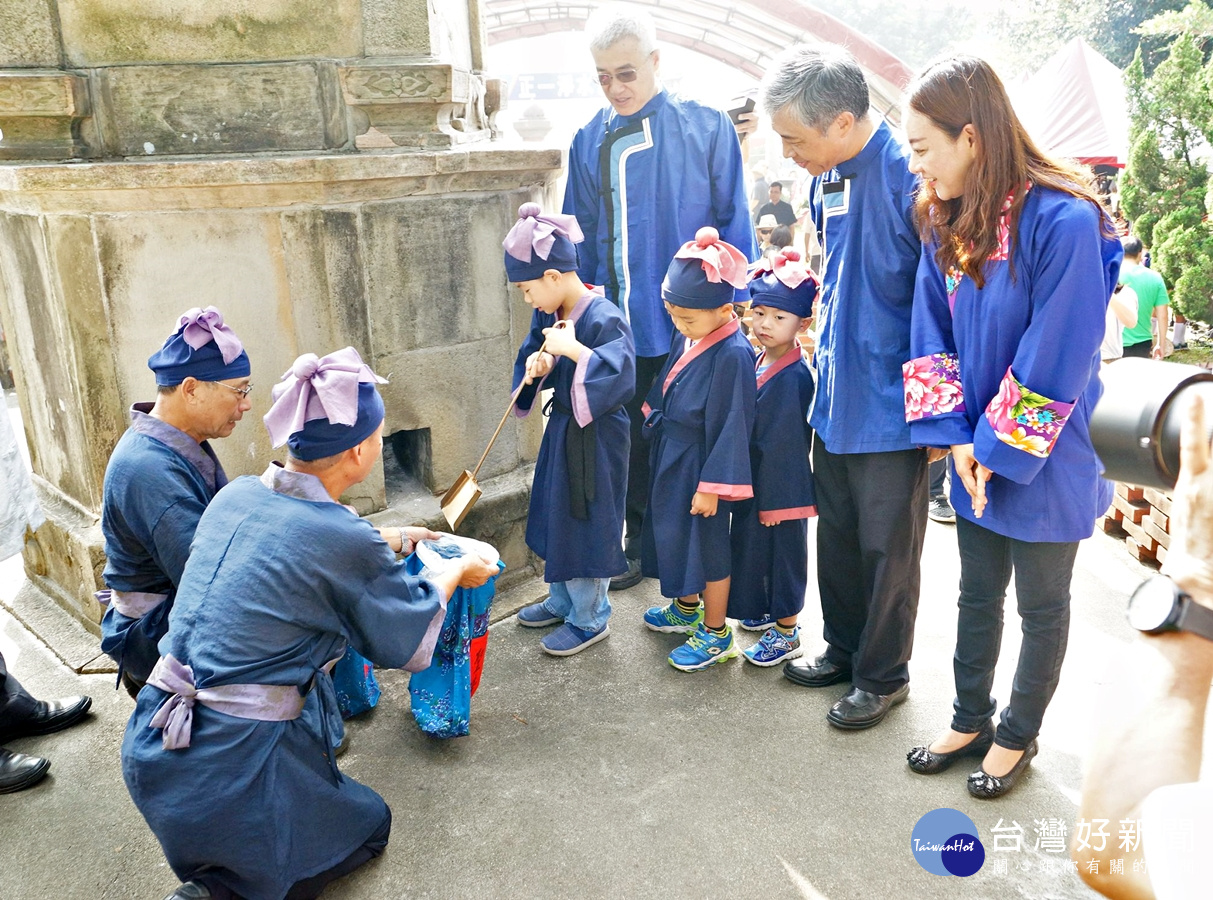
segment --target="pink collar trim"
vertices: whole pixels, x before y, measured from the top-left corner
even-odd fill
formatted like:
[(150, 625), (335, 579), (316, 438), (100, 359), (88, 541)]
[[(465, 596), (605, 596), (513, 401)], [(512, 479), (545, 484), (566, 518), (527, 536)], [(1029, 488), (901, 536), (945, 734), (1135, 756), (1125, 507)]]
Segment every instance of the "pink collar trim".
[[(761, 388), (778, 373), (800, 361), (802, 357), (802, 349), (799, 340), (794, 340), (793, 347), (778, 360), (770, 365), (757, 379), (757, 387)], [(758, 370), (766, 356), (765, 349), (756, 360), (755, 369)]]
[(701, 340), (679, 358), (671, 369), (663, 384), (662, 393), (667, 392), (672, 382), (690, 362), (699, 357), (711, 347), (739, 331), (740, 321), (734, 312), (729, 321), (719, 327)]

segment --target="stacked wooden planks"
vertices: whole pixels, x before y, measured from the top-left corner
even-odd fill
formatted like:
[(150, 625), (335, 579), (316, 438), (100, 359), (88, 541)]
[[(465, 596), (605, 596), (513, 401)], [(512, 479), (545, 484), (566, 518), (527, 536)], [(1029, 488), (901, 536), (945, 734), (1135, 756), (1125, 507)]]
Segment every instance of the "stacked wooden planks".
[(1097, 525), (1105, 533), (1124, 536), (1126, 547), (1131, 556), (1141, 562), (1162, 564), (1165, 560), (1166, 552), (1170, 542), (1169, 533), (1169, 522), (1171, 499), (1166, 493), (1152, 488), (1142, 488), (1117, 482), (1112, 507), (1098, 520)]

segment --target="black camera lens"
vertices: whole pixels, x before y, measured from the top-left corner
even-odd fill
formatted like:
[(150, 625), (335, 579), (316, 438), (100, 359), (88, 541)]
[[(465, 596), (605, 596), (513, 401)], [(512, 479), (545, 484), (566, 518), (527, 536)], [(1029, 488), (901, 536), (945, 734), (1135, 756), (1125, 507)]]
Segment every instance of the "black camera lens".
[(1105, 468), (1104, 478), (1141, 486), (1169, 489), (1174, 486), (1179, 469), (1180, 431), (1189, 397), (1197, 393), (1204, 398), (1208, 423), (1213, 427), (1213, 373), (1199, 367), (1137, 358), (1124, 358), (1104, 368), (1101, 373), (1104, 392), (1090, 419), (1090, 434), (1095, 449)]

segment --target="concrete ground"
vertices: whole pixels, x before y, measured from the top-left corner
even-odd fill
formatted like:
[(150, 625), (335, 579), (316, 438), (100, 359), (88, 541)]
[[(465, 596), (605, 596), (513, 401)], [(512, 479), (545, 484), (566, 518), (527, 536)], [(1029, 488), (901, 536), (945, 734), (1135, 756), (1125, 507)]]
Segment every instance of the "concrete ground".
[[(341, 898), (758, 897), (861, 900), (877, 897), (1054, 900), (1092, 897), (1061, 853), (1048, 852), (1050, 833), (1074, 831), (1082, 765), (1117, 653), (1132, 637), (1122, 618), (1127, 595), (1146, 573), (1114, 539), (1099, 534), (1082, 545), (1075, 574), (1071, 641), (1058, 692), (1045, 721), (1040, 754), (1015, 792), (997, 801), (973, 801), (964, 790), (968, 764), (931, 778), (912, 774), (903, 761), (908, 748), (927, 741), (950, 720), (957, 564), (954, 527), (929, 524), (910, 698), (875, 729), (847, 734), (826, 725), (824, 714), (847, 686), (811, 690), (737, 660), (700, 674), (681, 674), (664, 662), (678, 638), (649, 632), (639, 623), (643, 609), (659, 600), (652, 580), (613, 598), (612, 637), (578, 657), (560, 660), (541, 654), (536, 630), (520, 628), (512, 617), (493, 625), (483, 683), (473, 703), (470, 736), (445, 742), (423, 736), (411, 721), (405, 673), (379, 672), (384, 695), (377, 710), (349, 724), (353, 742), (340, 767), (380, 791), (394, 811), (394, 833), (386, 854), (325, 893)], [(12, 742), (11, 749), (52, 758), (51, 776), (32, 790), (0, 796), (0, 900), (158, 898), (177, 883), (124, 787), (117, 754), (132, 703), (108, 675), (77, 675), (0, 608), (0, 647), (10, 668), (35, 696), (50, 698), (83, 692), (95, 698), (91, 720), (64, 733)], [(927, 874), (910, 853), (910, 832), (923, 813), (950, 806), (971, 816), (988, 854), (983, 869), (968, 879)], [(1006, 699), (1018, 644), (1018, 622), (1009, 614), (995, 696)], [(814, 585), (801, 621), (808, 654), (821, 650), (821, 620)], [(25, 583), (19, 558), (0, 563), (0, 601), (10, 602)], [(1022, 828), (1022, 849), (995, 850), (994, 828)], [(1014, 847), (1005, 830), (997, 845)]]
[[(906, 768), (904, 753), (942, 728), (949, 717), (957, 571), (954, 528), (932, 523), (929, 527), (910, 698), (875, 729), (848, 734), (829, 727), (822, 717), (845, 686), (814, 690), (795, 687), (779, 674), (736, 661), (701, 674), (679, 674), (663, 660), (677, 638), (647, 632), (638, 621), (644, 608), (658, 599), (652, 581), (614, 597), (611, 639), (579, 656), (557, 661), (538, 651), (538, 634), (507, 619), (493, 626), (483, 684), (474, 701), (470, 736), (445, 742), (420, 735), (409, 714), (406, 674), (380, 672), (384, 695), (377, 710), (351, 725), (352, 745), (341, 768), (381, 792), (394, 810), (394, 835), (386, 855), (329, 890), (332, 897), (722, 897), (737, 895), (864, 900), (881, 896), (923, 898), (1093, 898), (1061, 856), (1032, 848), (1049, 819), (1074, 829), (1081, 768), (1111, 661), (1130, 636), (1121, 614), (1129, 591), (1145, 573), (1115, 541), (1099, 534), (1081, 547), (1074, 585), (1074, 622), (1062, 680), (1041, 735), (1041, 753), (1016, 791), (999, 801), (976, 802), (963, 789), (968, 765), (928, 779)], [(0, 796), (0, 899), (161, 897), (177, 883), (127, 794), (119, 772), (118, 750), (131, 703), (108, 676), (76, 676), (8, 615), (0, 612), (0, 652), (34, 695), (46, 698), (87, 691), (95, 698), (91, 721), (61, 734), (12, 742), (11, 749), (52, 758), (51, 776), (31, 791)], [(969, 879), (933, 876), (920, 868), (909, 850), (910, 831), (923, 813), (948, 805), (970, 815), (989, 854), (984, 868)], [(1010, 617), (996, 695), (1005, 699), (1019, 637)], [(820, 617), (813, 588), (802, 622), (809, 653), (820, 647)], [(999, 822), (1023, 827), (1022, 851), (993, 852)], [(0, 564), (0, 596), (10, 600), (24, 581), (18, 559)]]

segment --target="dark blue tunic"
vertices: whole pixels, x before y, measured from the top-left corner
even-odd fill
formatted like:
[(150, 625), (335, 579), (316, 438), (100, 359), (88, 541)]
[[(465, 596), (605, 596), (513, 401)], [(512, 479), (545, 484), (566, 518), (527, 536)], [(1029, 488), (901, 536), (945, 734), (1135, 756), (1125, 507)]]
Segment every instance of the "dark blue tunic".
[(218, 495), (200, 521), (194, 550), (184, 570), (169, 626), (159, 650), (192, 667), (198, 689), (230, 684), (294, 685), (307, 694), (303, 715), (291, 721), (266, 722), (228, 716), (198, 703), (194, 706), (191, 746), (174, 751), (162, 748), (162, 731), (148, 727), (153, 715), (169, 695), (150, 684), (141, 691), (122, 746), (123, 773), (132, 798), (159, 841), (175, 874), (186, 881), (207, 866), (234, 892), (251, 900), (279, 900), (295, 882), (333, 867), (360, 846), (385, 822), (387, 804), (371, 789), (339, 774), (329, 757), (330, 730), (341, 726), (332, 683), (320, 667), (342, 655), (348, 642), (379, 666), (425, 668), (443, 620), (445, 601), (434, 584), (408, 574), (373, 526), (327, 496), (319, 479), (272, 466), (262, 478), (240, 477)]
[[(607, 297), (621, 308), (633, 330), (637, 356), (658, 357), (666, 352), (674, 328), (661, 300), (660, 287), (671, 259), (684, 243), (693, 239), (699, 227), (716, 226), (722, 239), (735, 246), (751, 260), (758, 258), (754, 231), (750, 220), (742, 160), (736, 132), (725, 112), (661, 91), (633, 116), (619, 116), (610, 106), (599, 112), (575, 135), (569, 151), (569, 173), (562, 212), (575, 215), (587, 239), (579, 247), (581, 263), (578, 271), (584, 282), (605, 287)], [(748, 300), (748, 291), (738, 290), (738, 303)]]
[(1105, 480), (1089, 436), (1089, 417), (1103, 389), (1098, 376), (1106, 310), (1118, 275), (1122, 252), (1118, 239), (1101, 235), (1099, 213), (1090, 203), (1061, 192), (1033, 186), (1024, 201), (1013, 246), (1014, 280), (1005, 257), (987, 262), (985, 287), (979, 291), (969, 277), (946, 276), (935, 263), (933, 246), (924, 250), (916, 284), (911, 361), (905, 367), (906, 407), (914, 442), (928, 447), (973, 443), (977, 460), (994, 472), (986, 487), (987, 505), (980, 521), (973, 517), (971, 501), (959, 478), (953, 477), (951, 499), (957, 514), (1001, 535), (1025, 541), (1070, 542), (1089, 537), (1095, 520), (1111, 503), (1111, 484)]
[[(749, 444), (755, 413), (754, 353), (735, 318), (688, 349), (682, 335), (675, 332), (666, 364), (647, 397), (645, 435), (652, 441), (650, 489), (642, 540), (642, 570), (646, 576), (660, 578), (662, 595), (671, 598), (693, 595), (703, 590), (707, 582), (721, 580), (730, 574), (729, 520), (734, 501), (753, 497)], [(691, 516), (690, 509), (695, 492), (713, 493), (720, 497), (716, 515), (709, 517)]]
[[(626, 570), (622, 539), (630, 438), (628, 417), (623, 405), (635, 392), (635, 354), (631, 330), (619, 309), (599, 293), (588, 293), (576, 304), (570, 316), (578, 341), (593, 351), (578, 362), (559, 356), (552, 371), (542, 380), (522, 389), (517, 404), (520, 416), (529, 413), (540, 390), (554, 389), (553, 402), (535, 468), (526, 533), (527, 545), (546, 562), (544, 579), (549, 583), (581, 578), (608, 578)], [(570, 503), (570, 433), (575, 441), (585, 440), (581, 464), (580, 480), (592, 480), (593, 496), (586, 505), (584, 517), (575, 516)], [(520, 348), (514, 368), (513, 384), (516, 388), (524, 376), (526, 359), (544, 343), (543, 329), (554, 325), (557, 316), (535, 310), (529, 335)]]
[(141, 403), (131, 407), (132, 426), (124, 433), (109, 461), (103, 485), (102, 529), (105, 540), (106, 564), (102, 578), (111, 590), (168, 595), (166, 600), (142, 618), (129, 618), (110, 606), (101, 622), (102, 649), (139, 683), (145, 681), (159, 656), (157, 644), (168, 628), (169, 615), (199, 519), (220, 488), (227, 484), (227, 478), (208, 442), (199, 443), (171, 425), (148, 415), (153, 404)]
[(811, 215), (824, 250), (823, 281), (815, 356), (818, 383), (810, 422), (829, 453), (840, 454), (907, 450), (914, 446), (905, 420), (900, 367), (908, 357), (914, 277), (921, 250), (912, 208), (918, 179), (908, 171), (908, 154), (882, 120), (860, 154), (810, 182)]
[[(812, 430), (806, 422), (814, 391), (814, 381), (798, 344), (758, 377), (755, 421), (750, 449), (755, 497), (735, 504), (731, 530), (732, 566), (728, 616), (739, 619), (757, 619), (768, 613), (778, 620), (796, 615), (803, 609), (808, 576), (807, 519), (816, 515), (816, 502), (810, 460)], [(760, 356), (755, 367), (761, 367), (765, 357)]]

